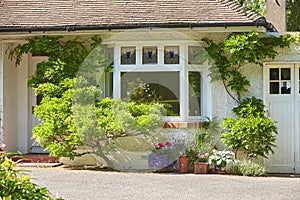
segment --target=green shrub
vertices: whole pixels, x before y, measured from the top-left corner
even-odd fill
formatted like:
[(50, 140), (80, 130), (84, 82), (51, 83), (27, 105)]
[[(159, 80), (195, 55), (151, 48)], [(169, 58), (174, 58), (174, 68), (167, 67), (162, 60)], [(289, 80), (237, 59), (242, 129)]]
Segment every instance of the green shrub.
[(235, 164), (230, 170), (230, 173), (239, 175), (248, 176), (264, 176), (266, 175), (266, 171), (265, 167), (262, 166), (254, 162), (252, 162), (249, 160), (243, 160), (245, 161), (240, 161)]
[(18, 45), (17, 47), (10, 52), (10, 58), (15, 60), (18, 65), (20, 62), (23, 54), (41, 52), (47, 56), (49, 60), (39, 63), (36, 71), (29, 79), (28, 84), (35, 92), (35, 94), (43, 97), (41, 103), (34, 108), (34, 113), (42, 123), (36, 126), (33, 130), (33, 136), (42, 147), (49, 151), (52, 156), (73, 158), (82, 154), (77, 152), (77, 147), (84, 145), (88, 146), (89, 152), (83, 153), (94, 153), (103, 157), (106, 152), (112, 150), (111, 145), (116, 138), (141, 134), (147, 134), (155, 130), (158, 126), (162, 127), (162, 109), (161, 105), (151, 102), (137, 104), (133, 102), (123, 102), (119, 100), (104, 99), (100, 100), (99, 81), (95, 76), (101, 69), (109, 66), (112, 61), (106, 58), (105, 54), (106, 46), (101, 44), (101, 40), (98, 36), (83, 39), (79, 37), (71, 38), (45, 36), (29, 39), (28, 43)]
[(14, 162), (5, 155), (0, 155), (0, 199), (7, 200), (45, 200), (62, 199), (61, 197), (57, 198), (53, 198), (49, 193), (48, 188), (41, 188), (32, 182), (30, 177), (24, 174), (23, 171), (15, 169), (16, 162)]
[(265, 115), (265, 111), (264, 109), (265, 107), (262, 100), (252, 96), (251, 98), (247, 98), (243, 99), (237, 107), (232, 109), (234, 113), (241, 117), (245, 118), (248, 117), (252, 116), (257, 117), (262, 117)]
[(240, 118), (234, 119), (228, 116), (223, 123), (223, 127), (225, 131), (221, 136), (222, 140), (228, 148), (232, 149), (236, 151), (241, 150), (246, 154), (247, 158), (256, 158), (259, 156), (267, 157), (269, 153), (274, 153), (273, 149), (276, 145), (275, 144), (276, 136), (272, 133), (277, 133), (277, 129), (274, 122), (270, 118), (264, 117), (254, 117)]
[(233, 109), (233, 110), (239, 117), (235, 119), (231, 117), (228, 117), (224, 120), (222, 125), (224, 133), (221, 136), (222, 142), (224, 142), (227, 148), (233, 149), (237, 153), (238, 150), (242, 150), (246, 155), (249, 159), (256, 158), (260, 156), (267, 158), (268, 153), (274, 153), (273, 149), (276, 145), (275, 144), (276, 136), (277, 132), (276, 121), (272, 121), (270, 118), (265, 116), (266, 112), (264, 111), (264, 107), (263, 102), (259, 99), (253, 98), (247, 98), (242, 101), (239, 106)]

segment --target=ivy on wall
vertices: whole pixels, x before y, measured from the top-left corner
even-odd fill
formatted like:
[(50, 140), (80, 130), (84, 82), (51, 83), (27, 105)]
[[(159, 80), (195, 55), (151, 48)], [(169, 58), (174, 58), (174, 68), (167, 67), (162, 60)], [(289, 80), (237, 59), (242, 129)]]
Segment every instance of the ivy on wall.
[(251, 64), (263, 66), (263, 62), (267, 59), (274, 59), (278, 53), (277, 49), (282, 48), (289, 47), (292, 42), (296, 41), (296, 38), (288, 34), (278, 37), (270, 36), (264, 37), (256, 32), (249, 32), (245, 33), (233, 33), (228, 35), (224, 42), (216, 43), (212, 40), (207, 38), (202, 39), (203, 45), (210, 57), (210, 61), (212, 65), (210, 69), (210, 76), (212, 81), (221, 80), (230, 97), (238, 103), (240, 102), (243, 94), (247, 92), (250, 86), (250, 82), (244, 74), (243, 74), (241, 69), (248, 64)]

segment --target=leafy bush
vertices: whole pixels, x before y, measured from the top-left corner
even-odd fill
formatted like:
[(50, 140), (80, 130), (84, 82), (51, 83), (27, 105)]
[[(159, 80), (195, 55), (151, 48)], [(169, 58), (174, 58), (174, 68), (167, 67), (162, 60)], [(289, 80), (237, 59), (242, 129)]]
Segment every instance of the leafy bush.
[(264, 176), (266, 175), (266, 171), (265, 167), (262, 166), (254, 162), (252, 162), (249, 160), (243, 160), (245, 161), (240, 161), (235, 164), (230, 170), (231, 173), (234, 174), (246, 176)]
[(96, 154), (101, 156), (109, 164), (109, 160), (105, 158), (105, 154), (114, 149), (114, 140), (120, 137), (143, 135), (147, 135), (155, 131), (158, 127), (162, 127), (162, 117), (161, 113), (162, 105), (158, 104), (137, 104), (133, 102), (128, 103), (117, 99), (105, 98), (100, 101), (97, 101), (95, 105), (74, 105), (72, 109), (73, 111), (73, 120), (76, 125), (77, 131), (84, 145), (91, 147)]
[(221, 136), (222, 140), (228, 148), (234, 149), (236, 152), (240, 149), (244, 151), (244, 152), (248, 158), (255, 158), (259, 156), (262, 156), (266, 158), (269, 153), (274, 153), (273, 149), (276, 145), (275, 144), (276, 136), (272, 133), (277, 133), (277, 129), (274, 122), (270, 118), (262, 117), (264, 118), (258, 117), (251, 117), (234, 119), (228, 116), (223, 123), (223, 127), (225, 128), (225, 132)]
[(245, 153), (248, 158), (256, 158), (259, 156), (267, 157), (269, 153), (274, 153), (273, 149), (276, 145), (275, 144), (276, 136), (273, 134), (277, 134), (277, 128), (275, 125), (276, 121), (272, 121), (270, 118), (265, 116), (264, 106), (261, 100), (252, 97), (251, 99), (247, 98), (242, 101), (239, 106), (233, 109), (234, 112), (240, 116), (235, 119), (231, 117), (227, 117), (223, 122), (222, 127), (223, 125), (224, 132), (221, 136), (222, 141), (224, 142), (227, 147), (232, 149), (236, 152), (241, 149)]
[(16, 64), (19, 64), (23, 54), (30, 53), (41, 53), (48, 56), (48, 60), (39, 63), (36, 71), (29, 79), (28, 86), (34, 89), (36, 95), (41, 95), (43, 98), (40, 104), (34, 109), (34, 113), (43, 123), (36, 126), (33, 130), (33, 136), (51, 155), (59, 157), (64, 156), (72, 159), (76, 156), (83, 155), (76, 151), (78, 146), (87, 145), (92, 151), (83, 153), (95, 153), (101, 156), (105, 159), (104, 153), (112, 149), (113, 140), (119, 137), (130, 136), (140, 134), (147, 134), (155, 130), (158, 126), (162, 127), (161, 115), (162, 109), (161, 105), (155, 103), (139, 104), (132, 102), (126, 103), (119, 100), (105, 99), (100, 100), (99, 81), (94, 75), (106, 67), (109, 67), (112, 61), (105, 57), (105, 45), (100, 45), (101, 41), (98, 37), (87, 38), (83, 39), (79, 37), (69, 39), (61, 37), (56, 37), (44, 36), (29, 39), (28, 43), (20, 45), (10, 52), (10, 58), (16, 60)]
[(48, 189), (39, 187), (31, 181), (30, 177), (24, 174), (23, 171), (15, 169), (16, 163), (3, 154), (4, 155), (0, 155), (0, 199), (7, 200), (45, 200), (62, 199), (61, 197), (57, 198), (52, 197), (49, 193)]
[(264, 109), (265, 107), (262, 100), (252, 96), (251, 98), (246, 98), (241, 101), (239, 105), (235, 108), (233, 108), (233, 112), (239, 116), (244, 118), (247, 117), (253, 116), (254, 117), (262, 117), (265, 115), (265, 111)]

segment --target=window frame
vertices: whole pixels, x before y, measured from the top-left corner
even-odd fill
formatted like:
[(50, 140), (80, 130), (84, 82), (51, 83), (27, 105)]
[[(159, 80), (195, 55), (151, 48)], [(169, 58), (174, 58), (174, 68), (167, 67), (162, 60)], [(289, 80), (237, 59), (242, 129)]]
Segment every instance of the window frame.
[[(206, 62), (199, 64), (188, 64), (188, 50), (189, 46), (195, 46), (195, 43), (183, 41), (137, 41), (135, 42), (131, 41), (129, 42), (119, 42), (114, 44), (114, 50), (115, 58), (113, 76), (113, 98), (121, 98), (121, 73), (126, 72), (152, 72), (175, 71), (179, 71), (179, 77), (180, 109), (179, 116), (165, 116), (163, 121), (170, 122), (193, 122), (206, 120), (206, 117), (211, 117), (210, 93), (208, 94), (210, 90), (208, 87), (210, 87), (209, 82), (208, 72), (209, 64)], [(199, 71), (201, 75), (201, 102), (200, 106), (201, 114), (198, 116), (188, 116), (189, 103), (188, 90), (188, 71)], [(121, 65), (121, 48), (127, 46), (136, 47), (136, 65)], [(164, 53), (165, 48), (170, 46), (179, 46), (179, 64), (164, 64)], [(157, 47), (157, 63), (155, 64), (151, 63), (143, 64), (143, 47)]]

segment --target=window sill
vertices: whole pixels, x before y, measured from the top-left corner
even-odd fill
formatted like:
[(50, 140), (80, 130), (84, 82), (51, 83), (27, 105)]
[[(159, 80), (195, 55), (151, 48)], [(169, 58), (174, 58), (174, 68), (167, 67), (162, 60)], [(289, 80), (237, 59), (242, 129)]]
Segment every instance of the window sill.
[(164, 124), (164, 128), (201, 128), (206, 125), (207, 125), (208, 122), (165, 122)]

